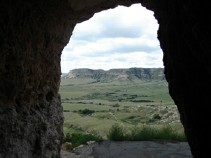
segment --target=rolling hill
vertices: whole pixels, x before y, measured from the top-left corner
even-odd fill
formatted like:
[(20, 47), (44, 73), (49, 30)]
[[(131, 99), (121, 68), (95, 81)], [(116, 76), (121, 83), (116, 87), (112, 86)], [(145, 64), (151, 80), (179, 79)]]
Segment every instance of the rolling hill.
[(107, 71), (103, 70), (96, 70), (84, 68), (85, 69), (75, 69), (71, 70), (65, 75), (61, 78), (70, 79), (89, 79), (94, 80), (100, 82), (107, 82), (115, 80), (128, 80), (132, 81), (137, 80), (149, 81), (154, 80), (165, 80), (164, 69), (162, 68), (137, 68), (119, 69), (111, 69)]

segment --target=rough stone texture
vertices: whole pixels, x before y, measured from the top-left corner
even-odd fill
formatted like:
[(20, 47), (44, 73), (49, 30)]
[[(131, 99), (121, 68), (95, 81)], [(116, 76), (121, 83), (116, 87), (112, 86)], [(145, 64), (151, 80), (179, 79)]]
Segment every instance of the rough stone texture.
[(71, 9), (58, 1), (20, 1), (5, 0), (0, 2), (0, 78), (0, 152), (0, 158), (43, 158), (58, 157), (63, 138), (63, 112), (58, 91), (60, 80), (60, 56), (63, 48), (68, 42), (74, 25), (67, 19), (71, 17)]
[(134, 3), (140, 2), (144, 6), (154, 12), (159, 24), (158, 38), (164, 54), (165, 75), (168, 82), (171, 95), (178, 107), (192, 153), (195, 157), (200, 158), (205, 157), (210, 154), (209, 147), (205, 142), (210, 142), (210, 132), (207, 127), (211, 124), (210, 113), (210, 98), (208, 93), (211, 88), (211, 61), (210, 42), (211, 32), (209, 8), (209, 1), (183, 0), (169, 1), (171, 0), (61, 0), (18, 0), (14, 1), (10, 0), (0, 0), (0, 95), (0, 158), (26, 158), (30, 157), (39, 158), (49, 158), (60, 157), (59, 154), (63, 136), (62, 126), (63, 122), (62, 109), (58, 92), (60, 80), (60, 60), (61, 52), (68, 42), (72, 31), (77, 23), (88, 19), (92, 17), (94, 13), (121, 5), (129, 6)]
[(173, 1), (164, 0), (156, 4), (155, 17), (158, 19), (159, 27), (158, 37), (160, 41), (161, 47), (164, 53), (164, 61), (166, 78), (169, 84), (169, 91), (177, 106), (181, 116), (181, 122), (183, 123), (188, 140), (194, 157), (201, 158), (211, 154), (207, 142), (210, 142), (210, 130), (207, 129), (211, 122), (210, 115), (211, 112), (210, 107), (210, 97), (209, 92), (211, 88), (211, 72), (210, 70), (211, 66), (210, 37), (211, 33), (210, 20), (210, 15), (207, 2), (202, 4), (198, 1)]

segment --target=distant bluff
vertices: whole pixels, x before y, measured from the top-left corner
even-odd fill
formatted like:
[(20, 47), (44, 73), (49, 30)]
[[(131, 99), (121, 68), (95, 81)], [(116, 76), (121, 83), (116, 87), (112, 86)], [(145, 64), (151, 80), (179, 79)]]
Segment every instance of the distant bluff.
[(105, 80), (112, 80), (116, 79), (121, 80), (137, 80), (135, 79), (144, 80), (165, 80), (164, 72), (164, 68), (137, 68), (119, 69), (111, 69), (107, 71), (103, 70), (96, 70), (84, 68), (82, 69), (76, 69), (70, 70), (68, 74), (62, 77), (67, 78), (89, 78), (100, 81)]

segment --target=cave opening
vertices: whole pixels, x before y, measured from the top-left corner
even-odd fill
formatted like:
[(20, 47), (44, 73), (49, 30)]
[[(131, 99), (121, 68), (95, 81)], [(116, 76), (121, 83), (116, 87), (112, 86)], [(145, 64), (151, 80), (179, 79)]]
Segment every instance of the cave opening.
[[(141, 4), (135, 4), (130, 7), (125, 7), (121, 6), (97, 13), (90, 19), (84, 22), (77, 24), (74, 30), (68, 45), (64, 49), (61, 58), (61, 69), (62, 73), (60, 89), (61, 98), (64, 111), (64, 133), (66, 137), (73, 133), (90, 133), (102, 136), (104, 140), (107, 139), (107, 135), (114, 124), (118, 123), (126, 129), (130, 131), (134, 127), (141, 128), (147, 124), (150, 127), (154, 127), (158, 129), (164, 127), (167, 123), (172, 128), (183, 135), (183, 127), (180, 121), (178, 112), (176, 107), (168, 92), (168, 86), (165, 78), (159, 78), (159, 75), (163, 75), (163, 64), (162, 60), (163, 54), (158, 41), (157, 36), (158, 24), (152, 12), (141, 6)], [(145, 77), (143, 81), (138, 81), (137, 74), (132, 76), (124, 76), (126, 74), (135, 72), (144, 73)], [(110, 76), (106, 76), (111, 69), (113, 73), (119, 73), (118, 77)]]
[(127, 6), (136, 3), (140, 3), (148, 9), (153, 11), (156, 18), (159, 24), (158, 38), (165, 57), (163, 59), (165, 71), (165, 76), (168, 82), (169, 92), (177, 106), (180, 114), (180, 118), (184, 126), (186, 135), (190, 146), (193, 157), (205, 157), (210, 154), (208, 145), (210, 133), (206, 126), (210, 123), (210, 112), (209, 108), (210, 104), (209, 96), (210, 84), (210, 35), (209, 23), (205, 19), (210, 19), (209, 9), (209, 4), (196, 1), (172, 1), (120, 0), (114, 1), (98, 0), (81, 0), (61, 1), (57, 0), (43, 1), (25, 1), (21, 0), (14, 3), (10, 1), (1, 1), (1, 24), (0, 31), (1, 39), (0, 46), (1, 50), (0, 75), (1, 79), (0, 88), (1, 93), (0, 102), (0, 122), (1, 126), (0, 135), (0, 157), (59, 157), (59, 154), (63, 140), (63, 111), (59, 94), (61, 67), (60, 62), (61, 52), (68, 42), (75, 25), (92, 17), (94, 13), (111, 8), (121, 4)]

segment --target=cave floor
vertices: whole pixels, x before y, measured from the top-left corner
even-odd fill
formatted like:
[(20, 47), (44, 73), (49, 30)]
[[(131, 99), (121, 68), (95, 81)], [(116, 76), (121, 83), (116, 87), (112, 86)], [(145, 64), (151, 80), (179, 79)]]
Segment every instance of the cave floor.
[(192, 158), (192, 157), (189, 146), (187, 142), (177, 142), (155, 141), (123, 141), (119, 142), (115, 141), (104, 141), (100, 143), (94, 143), (87, 145), (85, 145), (75, 148), (73, 152), (62, 151), (61, 153), (61, 157), (64, 158)]

